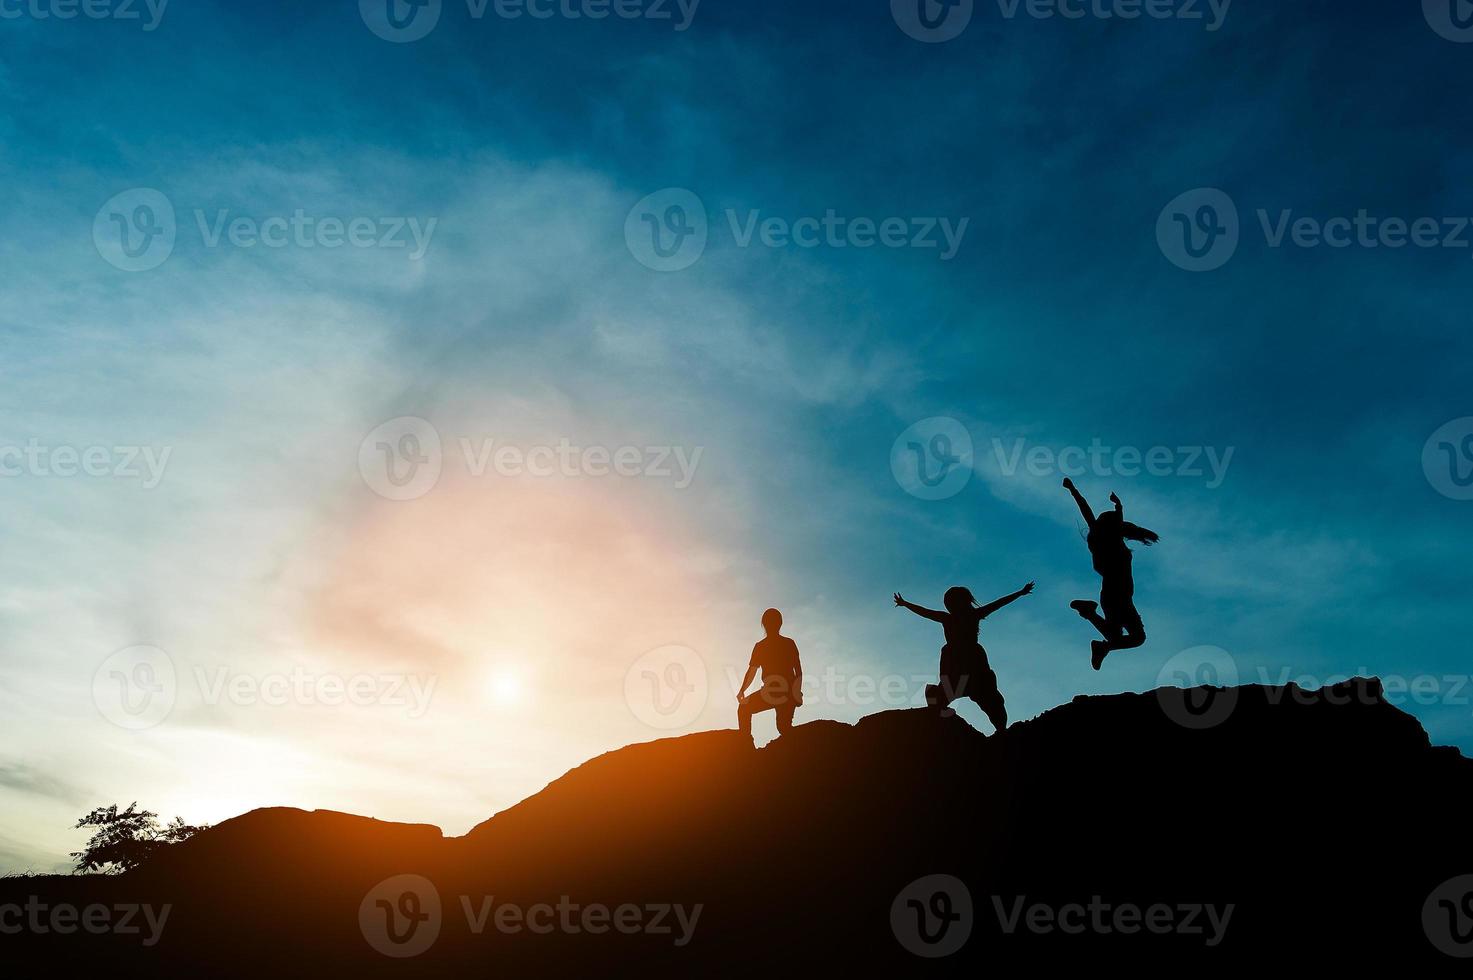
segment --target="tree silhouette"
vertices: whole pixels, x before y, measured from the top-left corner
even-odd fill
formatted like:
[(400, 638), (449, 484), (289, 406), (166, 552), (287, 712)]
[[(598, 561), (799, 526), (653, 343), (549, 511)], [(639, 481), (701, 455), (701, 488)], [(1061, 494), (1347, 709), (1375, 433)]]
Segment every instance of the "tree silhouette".
[(97, 808), (79, 820), (75, 826), (96, 828), (84, 849), (70, 855), (76, 862), (75, 871), (79, 873), (97, 871), (114, 874), (132, 870), (144, 864), (163, 847), (183, 841), (209, 827), (188, 825), (178, 816), (166, 826), (160, 826), (157, 813), (138, 809), (136, 800), (120, 813), (117, 805)]

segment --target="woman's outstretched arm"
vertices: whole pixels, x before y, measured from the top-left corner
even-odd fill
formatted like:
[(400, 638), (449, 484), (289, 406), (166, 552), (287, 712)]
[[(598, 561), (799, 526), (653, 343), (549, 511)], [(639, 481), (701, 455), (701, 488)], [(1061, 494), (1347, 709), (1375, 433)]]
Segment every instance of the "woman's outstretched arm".
[(894, 598), (895, 605), (902, 607), (924, 618), (938, 622), (945, 622), (946, 614), (919, 606), (904, 600), (900, 593), (895, 593)]
[(979, 619), (984, 619), (1013, 602), (1032, 593), (1035, 587), (1035, 583), (1031, 582), (1014, 593), (1007, 595), (979, 608)]

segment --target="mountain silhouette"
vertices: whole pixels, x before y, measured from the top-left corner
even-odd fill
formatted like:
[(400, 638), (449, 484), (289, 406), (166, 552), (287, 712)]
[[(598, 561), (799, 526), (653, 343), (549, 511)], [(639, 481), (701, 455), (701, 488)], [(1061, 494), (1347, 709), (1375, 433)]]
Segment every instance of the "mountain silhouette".
[[(629, 746), (595, 758), (456, 839), (431, 826), (394, 824), (334, 812), (263, 808), (214, 826), (128, 875), (12, 878), (0, 881), (0, 903), (172, 907), (157, 944), (132, 934), (0, 935), (12, 962), (136, 972), (191, 967), (216, 975), (464, 975), (515, 970), (522, 975), (717, 975), (847, 970), (964, 974), (1066, 965), (1291, 967), (1392, 965), (1431, 974), (1460, 967), (1450, 951), (1473, 953), (1473, 923), (1463, 895), (1437, 900), (1439, 886), (1473, 870), (1468, 824), (1473, 764), (1454, 749), (1434, 747), (1416, 720), (1388, 703), (1378, 680), (1356, 679), (1319, 691), (1252, 685), (1079, 698), (987, 738), (959, 718), (924, 709), (882, 712), (851, 724), (814, 720), (756, 751), (733, 731), (708, 732)], [(523, 911), (520, 930), (496, 925), (506, 908)], [(607, 919), (581, 917), (591, 906), (608, 909)]]

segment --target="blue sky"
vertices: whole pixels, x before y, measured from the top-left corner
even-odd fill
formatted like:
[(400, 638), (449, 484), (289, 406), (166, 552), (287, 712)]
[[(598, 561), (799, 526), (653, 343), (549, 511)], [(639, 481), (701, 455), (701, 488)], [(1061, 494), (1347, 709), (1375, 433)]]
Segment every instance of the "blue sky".
[[(884, 0), (708, 0), (672, 18), (510, 18), (445, 0), (433, 31), (406, 44), (373, 33), (373, 3), (233, 4), (172, 0), (158, 16), (58, 19), (31, 0), (0, 20), (0, 167), (7, 193), (0, 448), (99, 449), (96, 476), (61, 476), (31, 461), (6, 474), (0, 573), (0, 868), (49, 870), (79, 841), (68, 825), (94, 804), (129, 801), (203, 821), (278, 802), (437, 823), (456, 834), (598, 752), (665, 733), (731, 725), (731, 688), (768, 605), (783, 607), (811, 677), (835, 682), (798, 716), (852, 718), (915, 699), (941, 645), (939, 630), (890, 607), (892, 591), (933, 606), (954, 583), (990, 598), (1037, 579), (1039, 592), (985, 624), (983, 636), (1016, 719), (1084, 694), (1153, 689), (1180, 663), (1231, 663), (1242, 681), (1320, 681), (1367, 670), (1423, 685), (1406, 703), (1439, 742), (1473, 750), (1473, 693), (1463, 632), (1471, 503), (1438, 453), (1472, 433), (1466, 305), (1473, 268), (1465, 99), (1472, 50), (1427, 7), (1234, 1), (1219, 21), (1172, 18), (1040, 17), (978, 0), (964, 31), (940, 44), (912, 39)], [(1135, 562), (1149, 645), (1089, 671), (1087, 630), (1066, 604), (1098, 589), (1054, 458), (1093, 445), (1127, 450), (1075, 475), (1098, 507), (1113, 489), (1164, 541)], [(387, 500), (359, 455), (366, 436), (399, 417), (423, 418), (442, 441), (444, 476), (414, 500)], [(141, 645), (165, 651), (178, 680), (167, 717), (141, 730), (114, 723), (93, 684), (115, 654)], [(638, 450), (641, 476), (471, 472), (460, 443)], [(706, 248), (688, 268), (660, 272), (641, 262), (639, 201), (676, 188), (706, 229)], [(631, 664), (674, 644), (705, 693), (675, 729), (629, 702)], [(890, 465), (898, 438), (919, 423), (920, 441), (964, 432), (974, 451), (943, 500), (910, 493)], [(848, 223), (900, 218), (905, 246), (766, 245), (732, 230), (774, 217), (780, 230), (830, 213)], [(1207, 271), (1186, 270), (1168, 232), (1218, 188), (1239, 212), (1239, 240)], [(162, 198), (172, 212), (173, 249), (148, 269), (121, 268), (104, 232)], [(1361, 211), (1379, 223), (1433, 219), (1427, 247), (1308, 244)], [(422, 712), (378, 688), (368, 704), (331, 705), (322, 684), (367, 675), (434, 687)], [(907, 243), (941, 218), (964, 231), (953, 256)], [(688, 481), (650, 471), (659, 449), (701, 455)], [(295, 671), (309, 679), (278, 704), (251, 690)], [(1159, 447), (1171, 475), (1129, 474), (1131, 457)], [(335, 237), (357, 220), (365, 245), (326, 246)], [(865, 692), (898, 677), (892, 701)], [(1018, 448), (1043, 462), (1009, 467)]]

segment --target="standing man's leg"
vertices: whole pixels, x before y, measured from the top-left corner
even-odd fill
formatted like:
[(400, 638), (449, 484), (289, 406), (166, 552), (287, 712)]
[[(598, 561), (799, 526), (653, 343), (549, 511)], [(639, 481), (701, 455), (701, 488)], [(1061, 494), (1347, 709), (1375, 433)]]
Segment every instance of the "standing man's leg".
[(768, 710), (772, 710), (774, 706), (767, 702), (764, 691), (760, 690), (742, 699), (739, 705), (738, 714), (739, 729), (744, 736), (751, 737), (751, 723), (754, 715)]
[(776, 718), (777, 728), (780, 735), (786, 735), (792, 730), (795, 711), (795, 705), (790, 703), (781, 705), (776, 708)]

